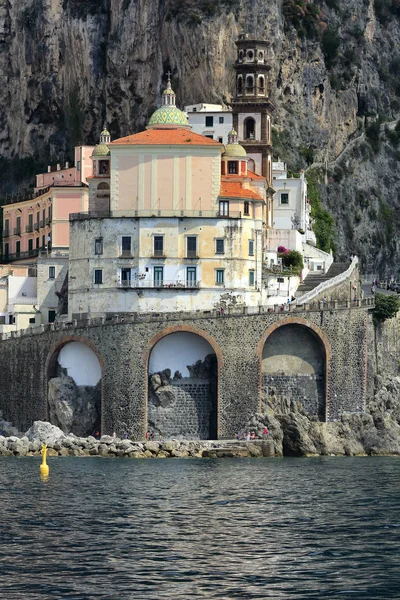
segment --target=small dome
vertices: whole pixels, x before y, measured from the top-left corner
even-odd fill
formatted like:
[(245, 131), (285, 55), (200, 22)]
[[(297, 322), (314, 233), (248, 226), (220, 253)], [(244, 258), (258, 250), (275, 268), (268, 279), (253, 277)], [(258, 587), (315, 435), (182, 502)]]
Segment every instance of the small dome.
[(109, 147), (105, 144), (103, 143), (99, 143), (101, 144), (96, 145), (93, 151), (92, 156), (108, 156), (110, 155), (110, 151)]
[(151, 117), (148, 124), (149, 127), (153, 127), (159, 125), (167, 126), (170, 125), (175, 126), (188, 127), (189, 125), (187, 116), (180, 110), (176, 106), (170, 105), (171, 106), (165, 105), (156, 110)]
[(231, 157), (247, 157), (247, 155), (246, 151), (243, 146), (237, 143), (232, 143), (234, 144), (229, 144), (225, 145), (225, 149), (222, 156)]
[(110, 136), (110, 132), (105, 128), (105, 130), (104, 128), (100, 135), (103, 136)]
[(170, 87), (168, 88), (163, 91), (163, 95), (175, 95), (174, 91)]

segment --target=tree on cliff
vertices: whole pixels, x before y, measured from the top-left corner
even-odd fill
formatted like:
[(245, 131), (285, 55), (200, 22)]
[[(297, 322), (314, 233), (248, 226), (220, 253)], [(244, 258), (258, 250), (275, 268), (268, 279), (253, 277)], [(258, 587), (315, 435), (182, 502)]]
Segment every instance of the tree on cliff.
[(394, 295), (385, 295), (378, 292), (375, 297), (375, 307), (373, 313), (374, 319), (381, 322), (394, 317), (400, 308), (400, 301), (398, 297)]

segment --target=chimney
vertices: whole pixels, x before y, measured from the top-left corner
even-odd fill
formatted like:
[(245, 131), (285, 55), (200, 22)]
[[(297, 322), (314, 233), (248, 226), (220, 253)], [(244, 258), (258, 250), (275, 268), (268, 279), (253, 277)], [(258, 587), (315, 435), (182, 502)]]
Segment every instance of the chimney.
[(59, 164), (57, 164), (57, 171), (60, 171), (61, 169), (61, 165)]
[(65, 169), (68, 169), (69, 167), (69, 162), (66, 162), (65, 165)]

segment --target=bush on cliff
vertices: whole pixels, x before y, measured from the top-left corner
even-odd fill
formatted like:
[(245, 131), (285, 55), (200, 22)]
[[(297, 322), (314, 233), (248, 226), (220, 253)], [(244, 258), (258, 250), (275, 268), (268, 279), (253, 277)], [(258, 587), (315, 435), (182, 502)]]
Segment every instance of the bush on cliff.
[(379, 322), (382, 322), (395, 316), (400, 308), (400, 301), (398, 297), (394, 295), (385, 295), (378, 292), (375, 297), (375, 307), (373, 313), (374, 319)]
[(300, 274), (300, 272), (304, 266), (303, 258), (302, 254), (298, 251), (294, 250), (290, 250), (283, 253), (278, 254), (282, 259), (282, 263), (284, 267), (291, 268), (293, 273)]

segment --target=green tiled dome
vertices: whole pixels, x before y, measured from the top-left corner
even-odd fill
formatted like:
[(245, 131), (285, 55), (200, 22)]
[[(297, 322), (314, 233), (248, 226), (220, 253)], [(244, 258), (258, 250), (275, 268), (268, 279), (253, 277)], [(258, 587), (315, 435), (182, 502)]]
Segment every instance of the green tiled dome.
[(101, 133), (100, 135), (103, 136), (110, 136), (110, 132), (105, 128)]
[(180, 110), (176, 106), (170, 105), (171, 106), (165, 105), (156, 110), (151, 117), (148, 124), (149, 126), (164, 125), (168, 125), (187, 126), (189, 125), (187, 116)]
[(223, 153), (223, 156), (234, 157), (246, 157), (247, 155), (246, 150), (241, 145), (237, 143), (232, 143), (234, 144), (227, 144)]
[(105, 144), (99, 144), (97, 145), (96, 145), (93, 151), (92, 156), (108, 156), (110, 155), (110, 151), (109, 147)]

